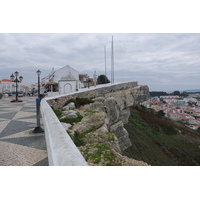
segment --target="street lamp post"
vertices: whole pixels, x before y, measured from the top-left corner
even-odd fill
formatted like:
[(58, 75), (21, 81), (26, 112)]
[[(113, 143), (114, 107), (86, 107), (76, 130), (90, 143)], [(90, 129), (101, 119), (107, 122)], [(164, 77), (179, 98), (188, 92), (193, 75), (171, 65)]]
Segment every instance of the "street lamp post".
[(37, 117), (36, 115), (37, 119), (37, 126), (33, 131), (33, 133), (39, 133), (44, 132), (40, 125), (40, 103), (41, 99), (40, 92), (40, 79), (41, 71), (39, 70), (36, 72), (38, 76), (38, 98), (36, 98), (36, 111)]
[(17, 71), (14, 73), (15, 75), (14, 77), (13, 73), (10, 77), (11, 80), (16, 83), (16, 99), (11, 101), (12, 102), (22, 102), (22, 100), (19, 100), (18, 97), (18, 82), (22, 82), (23, 78), (21, 75), (18, 80), (19, 73)]
[(88, 89), (89, 87), (90, 79), (88, 75)]
[(38, 76), (38, 96), (40, 99), (40, 79), (41, 71), (39, 70), (36, 72)]

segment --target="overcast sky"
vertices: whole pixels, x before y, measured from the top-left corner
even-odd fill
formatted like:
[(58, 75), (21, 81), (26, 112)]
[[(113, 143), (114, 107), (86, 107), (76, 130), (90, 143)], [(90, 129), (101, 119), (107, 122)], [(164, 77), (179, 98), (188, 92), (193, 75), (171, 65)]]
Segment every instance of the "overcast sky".
[(115, 77), (115, 82), (128, 81), (138, 81), (139, 84), (144, 84), (149, 86), (150, 90), (161, 90), (165, 91), (170, 90), (175, 90), (196, 89), (200, 88), (200, 34), (196, 33), (192, 34), (187, 33), (185, 34), (180, 33), (176, 34), (171, 33), (167, 34), (161, 33), (156, 34), (150, 33), (137, 34), (131, 33), (127, 34), (123, 33), (118, 34), (114, 33), (98, 34), (74, 33), (56, 33), (52, 34), (44, 33), (39, 34), (35, 33), (9, 33), (0, 33), (0, 78), (9, 78), (11, 74), (17, 70), (24, 78), (24, 82), (36, 83), (37, 79), (36, 72), (39, 68), (42, 72), (42, 77), (48, 75), (54, 66), (55, 70), (68, 65), (82, 73), (87, 73), (92, 78), (95, 69), (98, 75), (105, 73), (105, 63), (104, 46), (106, 46), (107, 75), (110, 80), (111, 60), (111, 41), (113, 35), (114, 41), (114, 55)]
[[(91, 78), (95, 69), (99, 75), (105, 72), (104, 45), (107, 47), (107, 75), (110, 80), (110, 64), (111, 40), (113, 34), (114, 40), (115, 81), (136, 81), (140, 84), (148, 85), (150, 90), (167, 91), (194, 89), (200, 89), (200, 35), (199, 22), (200, 16), (198, 0), (169, 0), (165, 1), (157, 0), (103, 0), (99, 1), (91, 0), (27, 0), (7, 0), (0, 3), (0, 78), (9, 78), (11, 74), (17, 70), (24, 78), (25, 82), (35, 83), (37, 80), (36, 72), (39, 68), (42, 72), (42, 77), (47, 75), (51, 72), (52, 68), (57, 69), (67, 65), (71, 66), (81, 73), (88, 73)], [(184, 170), (184, 172), (179, 169), (175, 171), (168, 168), (169, 173), (160, 168), (153, 173), (154, 179), (152, 179), (150, 171), (134, 172), (131, 167), (129, 172), (123, 168), (117, 168), (117, 171), (112, 172), (107, 169), (103, 171), (98, 168), (98, 173), (93, 174), (87, 173), (87, 178), (83, 177), (86, 188), (80, 187), (82, 190), (80, 198), (83, 198), (83, 193), (88, 189), (88, 185), (94, 190), (102, 186), (102, 182), (91, 185), (96, 179), (100, 178), (105, 184), (105, 175), (109, 177), (117, 173), (121, 182), (127, 182), (126, 177), (133, 176), (136, 183), (148, 177), (161, 192), (165, 192), (162, 187), (172, 184), (171, 177), (168, 173), (180, 176), (176, 181), (173, 181), (175, 188), (178, 184), (181, 189), (187, 186), (187, 192), (183, 192), (181, 198), (184, 199), (188, 196), (196, 197), (199, 195), (197, 188), (194, 193), (194, 187), (198, 187), (198, 173), (193, 169)], [(77, 169), (73, 170), (67, 173), (64, 167), (63, 171), (59, 169), (59, 177), (66, 175), (67, 181), (70, 177), (70, 183), (74, 181), (74, 177), (77, 173)], [(133, 194), (128, 192), (126, 184), (124, 189), (120, 187), (121, 195), (129, 197)], [(9, 174), (16, 175), (16, 167), (12, 173), (4, 173), (3, 182), (7, 182)], [(35, 173), (29, 173), (29, 179), (34, 181), (41, 169)], [(117, 189), (117, 181), (110, 183), (110, 178), (108, 188)], [(19, 183), (20, 188), (14, 188), (20, 190), (24, 180), (22, 175), (22, 179), (15, 178)], [(86, 174), (85, 171), (79, 170), (78, 177)], [(52, 186), (45, 182), (42, 186), (48, 189)], [(71, 191), (70, 196), (74, 197), (74, 187), (70, 187)], [(58, 190), (54, 188), (60, 195), (62, 185), (58, 185)], [(139, 192), (133, 195), (140, 197), (142, 190), (137, 188)], [(30, 183), (25, 185), (27, 192), (30, 187)], [(194, 183), (190, 188), (184, 183)], [(42, 171), (42, 175), (46, 174), (46, 169)], [(148, 185), (147, 190), (154, 190)], [(183, 172), (185, 182), (181, 179)], [(161, 175), (157, 180), (156, 174)], [(180, 198), (180, 193), (179, 193), (175, 194)], [(80, 34), (82, 33), (92, 33), (90, 34)], [(23, 172), (17, 174), (27, 174)], [(192, 181), (191, 177), (196, 177)], [(112, 193), (109, 197), (114, 197)], [(45, 192), (44, 197), (48, 196)]]

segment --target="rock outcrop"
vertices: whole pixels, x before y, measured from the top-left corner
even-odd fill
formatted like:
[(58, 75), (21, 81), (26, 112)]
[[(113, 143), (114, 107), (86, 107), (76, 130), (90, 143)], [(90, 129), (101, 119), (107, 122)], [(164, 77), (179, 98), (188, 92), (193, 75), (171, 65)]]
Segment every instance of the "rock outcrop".
[[(75, 110), (83, 116), (83, 119), (79, 122), (74, 124), (70, 127), (63, 124), (65, 128), (68, 127), (67, 131), (70, 135), (78, 147), (80, 151), (87, 161), (89, 165), (98, 165), (100, 166), (105, 165), (130, 166), (143, 165), (147, 165), (146, 163), (132, 159), (122, 155), (123, 150), (129, 147), (131, 144), (128, 134), (128, 132), (124, 129), (124, 125), (121, 119), (120, 108), (115, 99), (113, 98), (109, 98), (98, 102), (91, 103), (80, 108)], [(63, 111), (64, 114), (67, 111)]]
[(148, 99), (149, 95), (149, 90), (148, 86), (144, 85), (140, 85), (139, 86), (137, 82), (130, 82), (126, 83), (123, 83), (111, 85), (105, 85), (105, 87), (103, 87), (91, 89), (87, 91), (80, 91), (72, 94), (64, 95), (57, 97), (46, 98), (50, 106), (54, 109), (62, 109), (68, 100), (78, 98), (76, 97), (83, 98), (92, 98), (103, 97), (105, 98), (114, 96), (115, 98), (122, 109), (121, 110), (136, 103), (139, 103)]
[[(81, 137), (80, 144), (85, 144), (78, 147), (90, 165), (109, 165), (111, 160), (114, 165), (148, 165), (145, 163), (141, 162), (130, 159), (122, 155), (123, 151), (132, 145), (127, 130), (123, 127), (128, 121), (130, 114), (129, 106), (140, 103), (148, 99), (149, 95), (149, 90), (147, 86), (138, 86), (136, 82), (128, 82), (130, 83), (115, 85), (103, 88), (99, 88), (85, 92), (77, 93), (63, 97), (58, 98), (54, 99), (49, 99), (48, 102), (54, 109), (59, 109), (64, 108), (68, 110), (74, 110), (73, 104), (66, 105), (66, 103), (69, 99), (82, 98), (91, 98), (94, 102), (83, 106), (79, 108), (80, 109), (75, 108), (76, 112), (74, 114), (78, 112), (84, 117), (80, 122), (73, 124), (73, 126), (68, 129), (68, 133), (70, 134), (72, 138), (78, 138), (79, 141)], [(69, 111), (65, 111), (64, 110), (65, 114), (70, 113), (74, 113)], [(96, 155), (95, 159), (92, 155)]]

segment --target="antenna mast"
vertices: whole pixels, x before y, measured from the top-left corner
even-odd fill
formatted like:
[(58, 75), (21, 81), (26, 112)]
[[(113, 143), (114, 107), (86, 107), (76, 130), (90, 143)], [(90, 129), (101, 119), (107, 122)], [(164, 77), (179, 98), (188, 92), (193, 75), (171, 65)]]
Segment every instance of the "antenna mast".
[(113, 41), (113, 37), (112, 35), (111, 48), (111, 83), (114, 83), (114, 54)]
[(105, 84), (106, 82), (106, 46), (104, 46), (104, 50), (105, 58)]
[(104, 50), (105, 58), (105, 77), (106, 75), (106, 46), (104, 46)]

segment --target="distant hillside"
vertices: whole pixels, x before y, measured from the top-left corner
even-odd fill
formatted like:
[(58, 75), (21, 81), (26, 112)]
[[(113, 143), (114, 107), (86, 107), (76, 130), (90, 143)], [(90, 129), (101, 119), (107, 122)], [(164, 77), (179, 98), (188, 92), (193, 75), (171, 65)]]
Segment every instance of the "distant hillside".
[(192, 89), (190, 90), (184, 90), (184, 92), (191, 93), (196, 93), (200, 92), (200, 89)]
[(131, 108), (131, 115), (129, 119), (129, 123), (125, 125), (126, 130), (128, 131), (132, 146), (125, 150), (124, 154), (128, 157), (143, 161), (153, 166), (174, 166), (172, 165), (187, 166), (200, 165), (200, 134), (196, 131), (191, 130), (167, 118), (161, 116), (161, 113), (156, 113), (153, 109), (148, 109), (142, 106), (135, 106)]
[[(175, 91), (151, 91), (149, 92), (150, 96), (150, 97), (161, 96), (170, 95), (174, 94)], [(178, 91), (177, 89), (177, 92), (180, 92), (183, 97), (184, 94), (182, 93), (200, 93), (200, 89), (191, 89), (189, 90), (184, 90)]]

